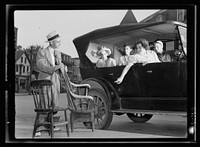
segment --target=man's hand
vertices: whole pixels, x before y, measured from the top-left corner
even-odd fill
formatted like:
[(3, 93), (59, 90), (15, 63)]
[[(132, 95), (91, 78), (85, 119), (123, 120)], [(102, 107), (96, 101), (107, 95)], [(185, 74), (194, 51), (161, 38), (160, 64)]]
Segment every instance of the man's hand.
[(64, 69), (64, 64), (62, 63), (58, 64), (60, 65), (55, 65), (55, 71), (59, 69), (62, 69), (60, 70)]

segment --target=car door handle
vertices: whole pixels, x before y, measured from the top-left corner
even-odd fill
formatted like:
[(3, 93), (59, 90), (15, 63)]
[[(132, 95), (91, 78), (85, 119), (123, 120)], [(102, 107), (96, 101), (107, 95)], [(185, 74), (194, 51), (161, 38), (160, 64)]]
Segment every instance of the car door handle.
[(152, 73), (152, 70), (148, 70), (147, 73)]

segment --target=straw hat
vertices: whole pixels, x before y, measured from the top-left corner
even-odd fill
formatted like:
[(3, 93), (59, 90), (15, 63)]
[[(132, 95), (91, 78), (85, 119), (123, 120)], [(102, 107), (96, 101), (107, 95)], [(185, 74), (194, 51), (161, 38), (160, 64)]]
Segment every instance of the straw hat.
[(53, 41), (54, 40), (61, 37), (59, 35), (56, 31), (53, 31), (46, 36), (48, 41), (47, 42)]
[(105, 51), (106, 51), (108, 57), (111, 53), (111, 50), (105, 46), (102, 46), (100, 49), (91, 51), (92, 56), (96, 57), (100, 57), (102, 52)]

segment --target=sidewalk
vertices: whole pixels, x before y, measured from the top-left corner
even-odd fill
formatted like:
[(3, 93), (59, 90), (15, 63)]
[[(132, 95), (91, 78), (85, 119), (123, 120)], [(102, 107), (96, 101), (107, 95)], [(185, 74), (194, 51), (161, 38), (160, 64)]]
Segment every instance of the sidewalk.
[[(109, 138), (113, 139), (118, 138), (118, 139), (123, 138), (121, 139), (126, 139), (149, 138), (153, 139), (154, 138), (172, 138), (169, 136), (151, 135), (146, 134), (132, 133), (123, 132), (107, 130), (94, 130), (94, 132), (93, 133), (91, 129), (81, 128), (75, 128), (73, 133), (72, 134), (70, 130), (70, 135), (71, 136), (67, 137), (66, 129), (63, 127), (62, 126), (61, 131), (57, 132), (54, 132), (54, 138), (57, 139), (69, 138), (72, 139), (92, 139), (90, 138), (96, 139), (102, 138), (100, 139), (109, 139)], [(33, 126), (17, 126), (16, 130), (16, 138), (19, 139), (31, 139)], [(43, 139), (50, 138), (50, 137), (47, 132), (42, 132), (42, 136), (38, 137), (34, 137), (37, 139)]]
[[(114, 138), (121, 139), (119, 138), (126, 139), (135, 139), (148, 138), (152, 139), (157, 138), (173, 138), (175, 137), (166, 136), (151, 134), (146, 134), (134, 133), (118, 131), (109, 130), (99, 130), (95, 129), (93, 133), (91, 129), (86, 129), (82, 122), (75, 122), (74, 127), (74, 131), (72, 134), (70, 130), (70, 135), (68, 138), (67, 135), (65, 126), (59, 126), (61, 129), (61, 131), (57, 132), (54, 133), (54, 138), (57, 139), (64, 139), (62, 138), (71, 139), (100, 139), (98, 138), (105, 139), (116, 139)], [(32, 98), (32, 96), (27, 93), (18, 93), (20, 94), (16, 94), (16, 106), (15, 127), (15, 135), (16, 139), (32, 139), (33, 124), (35, 119), (35, 115), (33, 103)], [(41, 137), (35, 137), (39, 139), (50, 138), (50, 137), (47, 132), (43, 132)]]

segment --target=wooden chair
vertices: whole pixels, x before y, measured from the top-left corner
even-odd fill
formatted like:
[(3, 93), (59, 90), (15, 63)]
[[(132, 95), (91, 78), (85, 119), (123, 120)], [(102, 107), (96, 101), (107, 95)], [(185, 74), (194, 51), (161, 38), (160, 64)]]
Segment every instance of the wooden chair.
[[(51, 80), (35, 80), (31, 82), (32, 96), (33, 94), (33, 96), (35, 108), (34, 110), (36, 113), (35, 121), (34, 126), (32, 137), (33, 139), (35, 136), (36, 132), (48, 131), (52, 139), (54, 136), (54, 132), (53, 130), (55, 126), (64, 125), (66, 125), (66, 130), (68, 138), (69, 136), (69, 124), (67, 116), (67, 108), (57, 107), (54, 108), (53, 104), (52, 106), (54, 100), (52, 96), (52, 86), (53, 84)], [(54, 122), (54, 118), (53, 115), (59, 111), (63, 111), (64, 113), (64, 121), (61, 122), (61, 121)], [(42, 121), (39, 118), (43, 116), (45, 118), (49, 118)], [(42, 126), (43, 126), (44, 129), (38, 130), (38, 127)]]
[(91, 128), (93, 132), (94, 130), (95, 108), (94, 101), (93, 97), (88, 95), (88, 93), (90, 86), (89, 84), (76, 84), (70, 81), (70, 80), (66, 72), (62, 72), (66, 86), (66, 91), (68, 103), (68, 107), (71, 112), (70, 114), (70, 118), (71, 132), (73, 132), (74, 124), (75, 121), (82, 122), (87, 122), (91, 123)]

